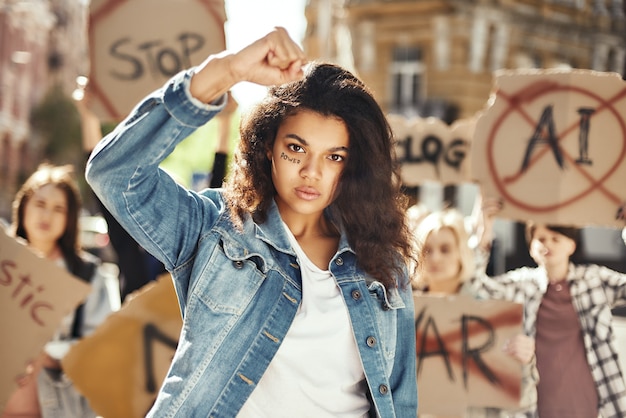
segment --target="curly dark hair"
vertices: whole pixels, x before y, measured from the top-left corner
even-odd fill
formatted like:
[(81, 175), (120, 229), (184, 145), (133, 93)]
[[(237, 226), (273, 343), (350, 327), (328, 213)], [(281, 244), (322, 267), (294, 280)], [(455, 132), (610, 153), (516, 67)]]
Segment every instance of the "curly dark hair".
[(266, 99), (250, 110), (241, 125), (241, 140), (235, 153), (232, 178), (225, 186), (225, 194), (235, 222), (241, 223), (249, 213), (258, 224), (265, 221), (268, 208), (276, 193), (271, 176), (271, 166), (266, 154), (273, 146), (278, 129), (285, 119), (304, 109), (315, 112), (325, 117), (337, 117), (344, 122), (349, 133), (349, 156), (339, 182), (336, 198), (326, 211), (331, 220), (340, 222), (346, 230), (348, 241), (356, 253), (358, 265), (366, 272), (389, 288), (396, 287), (407, 260), (413, 257), (410, 236), (405, 219), (408, 200), (401, 190), (401, 183), (394, 152), (393, 133), (382, 110), (364, 83), (348, 71), (334, 64), (315, 62), (309, 65), (302, 80), (270, 88)]

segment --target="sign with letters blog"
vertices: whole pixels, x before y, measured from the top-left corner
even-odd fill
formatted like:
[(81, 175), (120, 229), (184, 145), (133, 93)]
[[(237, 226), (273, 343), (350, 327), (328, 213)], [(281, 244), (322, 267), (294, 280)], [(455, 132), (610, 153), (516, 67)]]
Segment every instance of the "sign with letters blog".
[(504, 352), (502, 348), (506, 341), (522, 332), (522, 305), (513, 302), (494, 300), (477, 300), (465, 295), (446, 296), (414, 296), (419, 410), (419, 414), (434, 414), (438, 416), (461, 416), (468, 406), (514, 409), (520, 406), (522, 367), (518, 361)]
[(624, 222), (616, 219), (620, 206), (626, 199), (626, 100), (626, 84), (618, 73), (577, 70), (502, 70), (496, 73), (494, 86), (488, 106), (478, 119), (471, 152), (472, 177), (480, 182), (485, 196), (503, 199), (504, 205), (499, 216), (521, 221), (531, 219), (537, 222), (579, 226), (592, 225), (622, 227)]
[(37, 358), (44, 345), (52, 336), (64, 317), (72, 312), (76, 307), (88, 294), (91, 287), (51, 261), (38, 256), (22, 243), (9, 236), (0, 227), (0, 328), (2, 335), (0, 346), (0, 411), (2, 411), (12, 392), (17, 389), (16, 378), (24, 373), (29, 362)]
[(407, 186), (418, 186), (424, 181), (433, 181), (445, 184), (457, 184), (470, 181), (469, 155), (471, 142), (474, 133), (476, 118), (458, 120), (449, 126), (443, 121), (435, 117), (421, 118), (407, 118), (401, 115), (389, 114), (387, 118), (396, 140), (396, 155), (401, 167), (400, 171), (403, 184)]

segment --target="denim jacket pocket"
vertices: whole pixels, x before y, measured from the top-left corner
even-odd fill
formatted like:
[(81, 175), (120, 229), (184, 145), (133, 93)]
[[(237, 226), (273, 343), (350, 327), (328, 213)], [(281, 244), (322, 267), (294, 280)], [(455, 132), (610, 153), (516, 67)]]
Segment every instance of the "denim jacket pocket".
[(201, 277), (196, 292), (199, 299), (211, 310), (217, 313), (240, 315), (248, 306), (266, 275), (263, 269), (265, 265), (264, 261), (259, 254), (248, 253), (245, 249), (229, 243), (222, 240), (214, 252)]

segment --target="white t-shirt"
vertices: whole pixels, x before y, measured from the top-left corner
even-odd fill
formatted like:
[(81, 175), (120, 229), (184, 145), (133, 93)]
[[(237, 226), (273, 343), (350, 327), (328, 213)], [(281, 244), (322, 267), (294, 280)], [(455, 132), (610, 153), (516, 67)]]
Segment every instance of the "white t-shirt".
[(302, 277), (302, 300), (290, 329), (265, 373), (238, 415), (238, 418), (288, 417), (343, 418), (358, 418), (367, 417), (370, 405), (366, 395), (367, 387), (359, 353), (355, 342), (347, 309), (339, 288), (329, 270), (320, 269), (309, 260), (285, 224), (288, 235), (300, 262)]

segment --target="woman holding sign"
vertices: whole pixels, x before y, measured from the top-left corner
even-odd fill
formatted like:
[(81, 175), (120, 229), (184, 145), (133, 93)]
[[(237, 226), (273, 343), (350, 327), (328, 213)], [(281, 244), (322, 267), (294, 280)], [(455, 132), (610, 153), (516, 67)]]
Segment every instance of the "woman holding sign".
[(112, 311), (118, 309), (120, 304), (117, 278), (106, 274), (97, 258), (79, 249), (79, 217), (81, 202), (78, 186), (72, 174), (72, 166), (57, 166), (43, 164), (27, 180), (18, 192), (14, 201), (11, 231), (14, 236), (25, 240), (29, 248), (38, 254), (64, 267), (72, 274), (89, 283), (93, 289), (83, 304), (63, 320), (53, 338), (45, 345), (43, 353), (29, 368), (19, 382), (20, 387), (8, 402), (2, 417), (33, 416), (73, 418), (87, 418), (96, 416), (89, 406), (89, 402), (73, 386), (71, 381), (63, 372), (61, 361), (73, 343), (94, 331)]
[[(429, 214), (420, 221), (415, 230), (418, 262), (417, 274), (413, 279), (413, 286), (417, 295), (441, 296), (459, 294), (475, 296), (468, 287), (471, 280), (484, 267), (476, 268), (475, 253), (470, 246), (464, 216), (457, 209), (446, 209)], [(521, 334), (509, 340), (502, 348), (508, 354), (524, 366), (521, 406), (517, 411), (506, 411), (496, 408), (468, 407), (465, 418), (531, 417), (535, 417), (535, 383), (533, 379), (534, 365), (533, 361), (534, 341), (531, 337)], [(479, 238), (479, 247), (489, 245), (489, 231), (484, 231)]]
[[(178, 74), (136, 107), (135, 111), (97, 146), (87, 166), (87, 179), (101, 200), (143, 247), (160, 259), (172, 274), (184, 319), (179, 344), (167, 377), (148, 416), (291, 417), (416, 417), (417, 404), (414, 311), (407, 266), (412, 250), (405, 220), (405, 205), (393, 159), (392, 135), (384, 114), (362, 82), (346, 70), (331, 64), (314, 63), (305, 68), (305, 54), (280, 27), (240, 51), (212, 56), (200, 66)], [(232, 175), (223, 189), (208, 189), (197, 193), (180, 186), (157, 166), (190, 133), (216, 115), (225, 105), (225, 93), (240, 80), (275, 86), (243, 122)]]
[[(578, 265), (570, 262), (579, 244), (580, 232), (578, 228), (527, 222), (526, 234), (530, 255), (537, 264), (535, 268), (525, 267), (514, 270), (492, 279), (481, 277), (472, 284), (475, 291), (484, 296), (524, 303), (524, 327), (527, 334), (535, 337), (537, 367), (539, 372), (538, 395), (538, 410), (540, 418), (585, 417), (617, 418), (626, 416), (626, 387), (623, 373), (620, 369), (612, 328), (612, 307), (626, 302), (626, 275), (598, 265)], [(486, 214), (487, 224), (491, 223), (494, 211)]]

